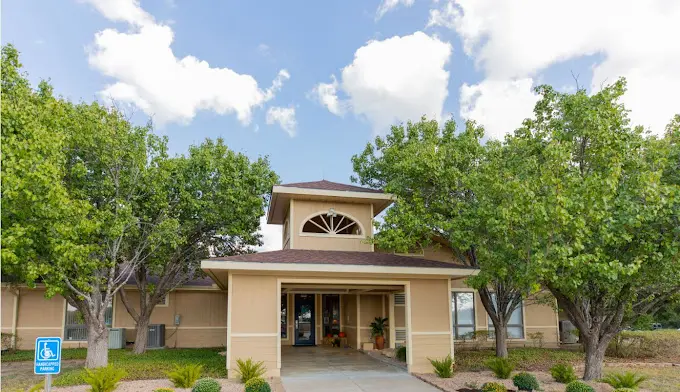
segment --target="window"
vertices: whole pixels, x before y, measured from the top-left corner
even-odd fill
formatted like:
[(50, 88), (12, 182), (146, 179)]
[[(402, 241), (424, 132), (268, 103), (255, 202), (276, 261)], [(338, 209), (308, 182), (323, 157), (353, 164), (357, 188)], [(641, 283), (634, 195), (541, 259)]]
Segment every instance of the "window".
[(288, 324), (287, 309), (288, 305), (287, 300), (287, 294), (281, 294), (281, 308), (280, 317), (281, 339), (287, 339)]
[[(85, 321), (81, 313), (74, 307), (72, 305), (67, 303), (64, 332), (64, 340), (69, 340), (73, 341), (80, 340), (87, 340), (87, 328), (85, 325)], [(107, 327), (111, 327), (112, 323), (113, 309), (110, 303), (105, 312), (105, 322)]]
[[(523, 308), (523, 303), (520, 303), (517, 307), (512, 313), (506, 328), (507, 334), (508, 339), (524, 339)], [(492, 321), (490, 317), (488, 317), (489, 333), (489, 337), (493, 340), (495, 337), (495, 330)], [(492, 300), (494, 304), (494, 308), (496, 305), (496, 298), (495, 293), (492, 293)]]
[(453, 331), (455, 339), (461, 339), (475, 332), (475, 317), (474, 294), (473, 292), (452, 292)]
[(338, 235), (363, 235), (363, 231), (361, 225), (353, 219), (347, 216), (336, 212), (332, 207), (327, 213), (321, 213), (310, 218), (303, 224), (302, 231), (304, 233)]
[(156, 306), (159, 307), (168, 307), (169, 305), (169, 293), (162, 298)]

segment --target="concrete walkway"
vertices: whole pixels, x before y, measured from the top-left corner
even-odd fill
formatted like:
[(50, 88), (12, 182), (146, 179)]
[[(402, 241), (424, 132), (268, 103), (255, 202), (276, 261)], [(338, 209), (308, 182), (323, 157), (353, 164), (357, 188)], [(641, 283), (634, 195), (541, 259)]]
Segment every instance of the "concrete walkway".
[(381, 362), (353, 349), (333, 348), (325, 346), (315, 347), (282, 347), (282, 359), (281, 380), (287, 392), (309, 392), (318, 391), (341, 392), (376, 391), (405, 392), (433, 392), (439, 390), (410, 375), (403, 370), (391, 365)]

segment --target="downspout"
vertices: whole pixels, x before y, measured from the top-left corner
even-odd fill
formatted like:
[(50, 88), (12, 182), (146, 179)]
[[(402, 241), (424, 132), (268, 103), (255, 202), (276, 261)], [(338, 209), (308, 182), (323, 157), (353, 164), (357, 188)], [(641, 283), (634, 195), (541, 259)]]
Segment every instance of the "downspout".
[(19, 299), (20, 289), (16, 287), (16, 292), (13, 292), (14, 296), (13, 307), (12, 332), (12, 348), (17, 349), (16, 344), (17, 346), (17, 331), (18, 313)]

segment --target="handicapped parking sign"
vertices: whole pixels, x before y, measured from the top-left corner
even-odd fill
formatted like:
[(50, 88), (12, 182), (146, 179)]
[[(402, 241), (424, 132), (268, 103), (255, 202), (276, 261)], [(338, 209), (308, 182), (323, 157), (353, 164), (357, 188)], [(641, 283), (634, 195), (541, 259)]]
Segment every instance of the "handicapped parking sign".
[(34, 363), (34, 373), (40, 375), (58, 374), (60, 372), (61, 358), (61, 347), (62, 341), (60, 337), (38, 337), (36, 341)]

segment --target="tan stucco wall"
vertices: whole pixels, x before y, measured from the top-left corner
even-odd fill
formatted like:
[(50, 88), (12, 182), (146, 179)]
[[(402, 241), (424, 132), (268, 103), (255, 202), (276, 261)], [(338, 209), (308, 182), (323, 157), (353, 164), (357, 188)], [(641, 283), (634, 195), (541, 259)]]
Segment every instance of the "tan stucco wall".
[[(371, 204), (358, 204), (334, 202), (327, 202), (300, 200), (294, 200), (292, 203), (292, 222), (291, 226), (293, 241), (291, 248), (296, 249), (333, 250), (360, 251), (372, 251), (372, 245), (367, 243), (363, 243), (364, 238), (371, 235), (372, 231)], [(362, 238), (334, 236), (335, 237), (311, 236), (300, 233), (302, 226), (307, 219), (314, 215), (327, 212), (330, 208), (334, 208), (337, 213), (349, 215), (361, 224), (364, 232)]]
[[(166, 324), (166, 346), (171, 347), (217, 347), (226, 345), (227, 306), (226, 292), (215, 290), (189, 290), (181, 289), (170, 293), (169, 306), (156, 306), (151, 318), (151, 324)], [(32, 350), (36, 336), (63, 336), (66, 301), (59, 294), (47, 300), (44, 296), (45, 290), (41, 288), (34, 289), (21, 288), (20, 292), (17, 323), (17, 332), (19, 348)], [(126, 340), (133, 343), (135, 336), (133, 319), (130, 317), (117, 294), (114, 307), (113, 327), (126, 328)], [(0, 292), (2, 299), (2, 332), (11, 333), (13, 306), (13, 294), (4, 286)], [(64, 341), (64, 348), (87, 347), (86, 341)], [(138, 293), (130, 288), (128, 295), (137, 309)], [(180, 326), (174, 327), (174, 314), (181, 314)]]
[[(280, 322), (280, 292), (278, 288), (276, 276), (242, 275), (232, 274), (229, 292), (231, 296), (229, 303), (231, 307), (229, 339), (231, 344), (228, 348), (227, 360), (227, 369), (236, 369), (236, 360), (251, 358), (255, 361), (263, 361), (267, 371), (266, 376), (279, 376), (278, 351), (278, 330)], [(234, 371), (229, 371), (229, 377), (237, 378), (238, 374)]]
[[(450, 354), (453, 355), (451, 341), (451, 336), (449, 292), (448, 279), (429, 279), (425, 280), (410, 280), (411, 338), (409, 353), (411, 360), (409, 367), (409, 372), (424, 372), (431, 373), (433, 370), (428, 358), (443, 358)], [(406, 300), (409, 301), (409, 295)]]
[(347, 343), (350, 347), (357, 348), (357, 299), (357, 295), (343, 295), (341, 298), (341, 305), (343, 308), (343, 317), (341, 326), (341, 330), (345, 332), (347, 337)]
[(385, 309), (383, 313), (383, 295), (368, 294), (360, 296), (361, 303), (360, 310), (360, 341), (362, 344), (366, 342), (370, 342), (372, 341), (369, 324), (374, 321), (375, 317), (387, 317), (387, 303), (385, 303)]
[[(44, 298), (45, 290), (41, 288), (34, 289), (23, 288), (19, 289), (19, 305), (17, 309), (17, 348), (22, 349), (33, 349), (36, 338), (42, 336), (54, 336), (63, 337), (63, 317), (65, 309), (65, 301), (63, 297), (56, 295), (50, 299)], [(3, 287), (0, 291), (2, 310), (2, 332), (11, 334), (14, 312), (14, 293), (7, 287)]]
[[(226, 292), (217, 290), (194, 290), (180, 289), (169, 293), (169, 301), (167, 305), (157, 305), (152, 314), (150, 324), (166, 324), (166, 340), (165, 344), (169, 347), (217, 347), (226, 345), (227, 307), (227, 297)], [(113, 327), (126, 328), (126, 340), (133, 343), (135, 339), (135, 322), (124, 307), (119, 295), (117, 294)], [(129, 299), (135, 309), (139, 309), (139, 295), (137, 291), (129, 289), (127, 293)], [(180, 325), (174, 325), (175, 314), (180, 316)]]

